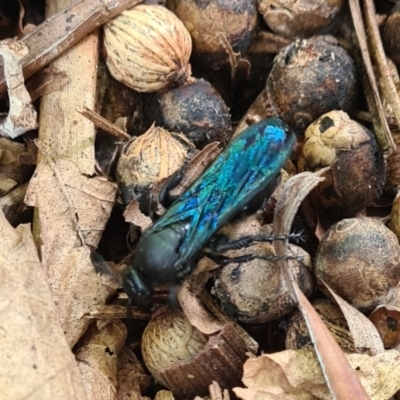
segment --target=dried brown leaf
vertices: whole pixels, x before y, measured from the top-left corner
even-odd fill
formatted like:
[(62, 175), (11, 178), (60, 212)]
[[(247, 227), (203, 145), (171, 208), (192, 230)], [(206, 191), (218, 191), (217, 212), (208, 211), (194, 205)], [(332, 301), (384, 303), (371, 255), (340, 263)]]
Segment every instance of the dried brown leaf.
[(81, 372), (86, 392), (89, 399), (98, 400), (114, 400), (117, 391), (118, 355), (125, 341), (127, 334), (127, 328), (121, 321), (117, 320), (104, 322), (99, 320), (90, 325), (85, 334), (80, 341), (75, 354), (80, 372)]
[(194, 326), (198, 329), (205, 334), (212, 334), (220, 331), (224, 327), (225, 323), (219, 321), (213, 317), (206, 311), (198, 297), (189, 290), (188, 286), (190, 285), (185, 281), (181, 287), (178, 293), (178, 299), (183, 311), (193, 327)]
[(142, 213), (140, 209), (139, 202), (136, 200), (132, 200), (125, 209), (123, 215), (126, 222), (131, 223), (136, 226), (140, 228), (143, 231), (147, 228), (152, 224), (152, 222), (151, 218)]
[(361, 350), (368, 349), (370, 355), (375, 355), (384, 351), (382, 340), (376, 328), (368, 318), (334, 292), (325, 282), (321, 282), (327, 289), (340, 308), (345, 318), (353, 339), (355, 347)]
[(0, 235), (2, 242), (0, 249), (0, 269), (2, 278), (0, 282), (1, 326), (2, 336), (0, 352), (4, 361), (0, 366), (0, 375), (2, 379), (1, 397), (5, 399), (43, 400), (56, 398), (60, 400), (87, 399), (82, 383), (79, 371), (59, 323), (57, 312), (35, 247), (29, 225), (21, 225), (15, 230), (9, 225), (0, 210)]
[[(322, 399), (331, 400), (332, 396), (326, 384), (315, 353), (308, 350), (289, 350), (278, 353), (263, 355), (257, 358), (247, 360), (244, 366), (243, 382), (249, 389), (235, 388), (234, 392), (243, 400), (275, 400), (279, 399), (290, 400), (315, 400)], [(346, 356), (351, 366), (367, 391), (369, 398), (373, 400), (389, 400), (400, 388), (400, 354), (393, 350), (384, 352), (372, 357), (364, 354), (350, 354)], [(351, 399), (350, 393), (343, 399)]]
[[(349, 365), (339, 346), (313, 307), (301, 291), (294, 279), (288, 267), (288, 261), (283, 258), (280, 262), (287, 284), (306, 322), (310, 335), (314, 344), (315, 352), (332, 396), (337, 400), (352, 399), (368, 399), (367, 394)], [(274, 234), (279, 235), (288, 234), (294, 217), (302, 201), (313, 188), (322, 180), (321, 175), (328, 169), (322, 169), (315, 173), (306, 172), (296, 175), (288, 180), (277, 203), (274, 218)], [(277, 255), (283, 257), (287, 254), (287, 241), (275, 241), (274, 244)]]
[[(59, 312), (59, 316), (64, 331), (71, 346), (78, 340), (88, 325), (88, 320), (81, 319), (82, 315), (88, 311), (89, 307), (103, 303), (109, 291), (108, 287), (103, 286), (93, 267), (90, 257), (90, 251), (87, 244), (96, 248), (112, 209), (116, 193), (116, 185), (102, 178), (89, 178), (80, 174), (77, 167), (71, 162), (66, 160), (59, 160), (53, 163), (48, 157), (48, 162), (39, 164), (31, 181), (26, 195), (25, 202), (32, 206), (38, 207), (38, 216), (41, 228), (40, 237), (40, 249), (43, 266)], [(116, 286), (110, 281), (109, 286)]]

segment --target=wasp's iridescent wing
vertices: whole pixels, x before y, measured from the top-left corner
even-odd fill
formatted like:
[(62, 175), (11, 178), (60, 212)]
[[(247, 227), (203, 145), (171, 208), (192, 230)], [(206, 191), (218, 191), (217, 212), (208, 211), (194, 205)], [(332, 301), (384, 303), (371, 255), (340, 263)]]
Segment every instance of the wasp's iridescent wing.
[(188, 224), (187, 233), (183, 239), (179, 249), (179, 263), (183, 264), (192, 258), (217, 230), (225, 224), (253, 198), (267, 187), (279, 173), (281, 168), (289, 157), (296, 140), (294, 134), (289, 133), (286, 127), (279, 119), (272, 118), (251, 126), (231, 142), (209, 167), (192, 185), (187, 191), (183, 193), (167, 211), (146, 233), (150, 235), (176, 223), (183, 223)]

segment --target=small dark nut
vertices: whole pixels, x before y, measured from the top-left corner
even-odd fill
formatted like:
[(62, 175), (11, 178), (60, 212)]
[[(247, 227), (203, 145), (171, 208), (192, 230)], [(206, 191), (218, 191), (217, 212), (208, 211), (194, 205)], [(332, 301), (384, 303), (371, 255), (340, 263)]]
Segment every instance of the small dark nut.
[(142, 135), (133, 139), (126, 144), (119, 159), (116, 173), (122, 196), (125, 204), (129, 204), (131, 201), (140, 197), (139, 202), (143, 202), (144, 208), (147, 204), (147, 212), (149, 204), (149, 194), (154, 185), (164, 179), (170, 176), (182, 167), (195, 148), (191, 143), (183, 134), (171, 133), (164, 129), (153, 125), (151, 128)]
[[(213, 291), (218, 298), (225, 313), (244, 323), (263, 323), (278, 319), (286, 315), (296, 307), (295, 303), (284, 280), (282, 272), (276, 261), (256, 259), (245, 263), (233, 263), (223, 267), (216, 277)], [(312, 287), (312, 280), (310, 272), (304, 265), (310, 265), (310, 257), (305, 251), (295, 245), (290, 245), (288, 255), (296, 255), (304, 258), (302, 262), (290, 260), (289, 265), (293, 275), (302, 290), (306, 295), (311, 293)], [(275, 256), (273, 245), (266, 243), (258, 243), (249, 248), (252, 253), (262, 256)]]
[[(313, 300), (312, 305), (339, 345), (344, 352), (349, 353), (354, 353), (355, 351), (354, 341), (350, 332), (345, 318), (338, 305), (329, 299), (325, 298)], [(288, 322), (286, 339), (285, 343), (286, 349), (296, 350), (301, 349), (308, 349), (313, 350), (314, 348), (305, 319), (300, 311), (296, 310), (290, 317)]]
[(211, 142), (218, 141), (223, 147), (229, 141), (231, 134), (231, 121), (229, 111), (223, 100), (216, 90), (206, 81), (202, 79), (197, 79), (191, 83), (174, 88), (163, 92), (155, 93), (151, 98), (144, 111), (144, 119), (149, 125), (155, 121), (157, 125), (163, 126), (167, 129), (184, 133), (189, 139), (195, 142), (197, 146), (202, 147)]
[(293, 38), (310, 36), (317, 33), (330, 24), (341, 9), (344, 0), (330, 0), (321, 2), (320, 0), (258, 0), (258, 8), (269, 28), (274, 32), (285, 37)]
[(336, 43), (335, 39), (329, 36), (319, 36), (304, 40), (299, 40), (284, 48), (275, 58), (273, 67), (267, 81), (267, 90), (268, 98), (278, 114), (287, 124), (301, 134), (309, 124), (323, 114), (332, 110), (339, 109), (347, 111), (351, 110), (355, 101), (357, 84), (355, 63), (346, 51)]
[(337, 220), (341, 218), (352, 217), (358, 212), (371, 204), (381, 193), (385, 178), (384, 162), (382, 152), (372, 132), (349, 118), (347, 114), (341, 111), (333, 111), (322, 116), (309, 126), (305, 133), (305, 139), (299, 163), (299, 168), (314, 171), (329, 166), (330, 170), (325, 175), (327, 179), (312, 192), (312, 197), (319, 207), (328, 210), (332, 218)]
[(239, 53), (243, 56), (247, 51), (250, 46), (255, 30), (257, 22), (257, 12), (255, 0), (167, 0), (167, 7), (173, 11), (180, 19), (189, 31), (193, 41), (192, 62), (203, 67), (216, 69), (220, 69), (229, 64), (230, 60), (230, 52)]
[(144, 361), (147, 367), (156, 380), (165, 385), (164, 381), (160, 372), (172, 364), (176, 361), (188, 360), (204, 348), (207, 342), (207, 337), (201, 333), (198, 329), (192, 326), (189, 321), (182, 312), (173, 312), (168, 306), (164, 306), (154, 313), (142, 336), (141, 348)]
[(396, 3), (393, 8), (390, 15), (385, 25), (383, 36), (383, 42), (388, 56), (400, 67), (400, 28), (399, 30), (400, 22), (400, 3)]
[(322, 280), (333, 290), (356, 308), (370, 308), (383, 303), (400, 281), (400, 249), (396, 235), (379, 221), (371, 218), (359, 218), (345, 219), (335, 224), (325, 233), (318, 247), (315, 262), (315, 274), (317, 278)]

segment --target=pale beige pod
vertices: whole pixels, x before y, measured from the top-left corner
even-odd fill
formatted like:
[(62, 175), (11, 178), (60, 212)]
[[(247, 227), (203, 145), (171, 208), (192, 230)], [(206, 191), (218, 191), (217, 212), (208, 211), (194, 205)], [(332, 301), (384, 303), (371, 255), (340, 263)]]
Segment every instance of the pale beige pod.
[(104, 25), (104, 42), (107, 55), (106, 62), (109, 70), (113, 77), (135, 90), (142, 92), (151, 92), (159, 90), (174, 82), (180, 83), (185, 81), (190, 75), (190, 67), (188, 63), (192, 48), (191, 37), (184, 25), (174, 14), (162, 6), (154, 5), (139, 5), (125, 11)]

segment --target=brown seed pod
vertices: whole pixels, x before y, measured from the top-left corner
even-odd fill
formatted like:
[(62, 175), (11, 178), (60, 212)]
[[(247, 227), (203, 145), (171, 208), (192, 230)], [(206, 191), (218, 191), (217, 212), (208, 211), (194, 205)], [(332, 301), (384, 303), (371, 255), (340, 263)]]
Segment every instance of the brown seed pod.
[[(276, 261), (256, 259), (245, 263), (232, 263), (222, 268), (215, 279), (214, 293), (218, 298), (225, 313), (244, 323), (263, 323), (278, 319), (286, 315), (294, 309), (296, 305), (283, 278), (282, 272)], [(310, 256), (298, 246), (290, 245), (288, 254), (303, 257), (303, 262), (289, 260), (289, 267), (301, 289), (306, 295), (310, 294), (312, 289), (312, 280), (310, 272), (305, 266), (310, 266)], [(254, 254), (262, 256), (274, 256), (275, 252), (272, 245), (268, 243), (258, 243), (245, 250), (247, 250)]]
[(160, 372), (167, 367), (177, 361), (187, 360), (191, 358), (201, 350), (207, 344), (207, 337), (200, 332), (197, 328), (193, 327), (183, 313), (179, 311), (172, 311), (169, 306), (164, 306), (154, 313), (142, 336), (141, 349), (144, 361), (147, 367), (156, 380), (160, 383), (165, 384)]
[(118, 161), (116, 173), (121, 192), (123, 199), (126, 204), (140, 196), (140, 203), (149, 206), (149, 193), (155, 184), (168, 177), (181, 168), (189, 157), (194, 148), (190, 141), (183, 135), (175, 133), (171, 133), (164, 129), (153, 125), (149, 130), (142, 135), (133, 139), (126, 144)]
[(208, 143), (218, 141), (223, 147), (229, 141), (231, 134), (231, 121), (229, 111), (223, 100), (216, 90), (206, 81), (202, 79), (195, 79), (190, 83), (152, 95), (150, 100), (144, 110), (144, 119), (149, 125), (155, 121), (157, 125), (163, 126), (172, 131), (176, 131), (184, 133), (187, 137), (195, 142), (198, 147), (203, 147)]
[(219, 69), (229, 63), (232, 52), (244, 55), (250, 46), (257, 23), (257, 12), (255, 0), (177, 0), (167, 0), (167, 7), (173, 11), (183, 22), (191, 34), (193, 41), (193, 50), (192, 59), (193, 63), (203, 66), (207, 68)]
[(332, 110), (339, 109), (347, 111), (352, 109), (356, 95), (356, 70), (354, 61), (342, 47), (338, 46), (336, 40), (329, 36), (318, 36), (305, 40), (299, 40), (284, 48), (275, 58), (273, 67), (267, 81), (267, 90), (268, 98), (280, 117), (289, 125), (299, 133), (303, 133), (304, 129), (313, 121), (323, 114)]
[(359, 218), (345, 219), (335, 224), (325, 233), (319, 245), (315, 259), (315, 274), (317, 279), (321, 279), (334, 291), (357, 308), (370, 308), (385, 302), (387, 297), (391, 294), (392, 289), (397, 286), (400, 279), (400, 248), (395, 234), (379, 221), (371, 218)]
[(400, 345), (400, 309), (396, 307), (389, 305), (381, 305), (376, 308), (371, 314), (369, 318), (377, 329), (381, 337), (385, 347), (388, 348), (394, 347)]
[(104, 44), (107, 55), (106, 62), (112, 76), (133, 89), (142, 92), (151, 92), (159, 90), (171, 84), (184, 82), (190, 75), (190, 67), (188, 63), (192, 47), (190, 35), (180, 20), (171, 12), (162, 6), (154, 5), (138, 5), (133, 8), (123, 12), (104, 26)]
[(328, 178), (318, 186), (312, 193), (312, 197), (319, 207), (329, 211), (330, 216), (335, 220), (346, 217), (352, 217), (358, 212), (368, 206), (380, 195), (385, 179), (383, 156), (380, 148), (376, 141), (375, 136), (366, 128), (349, 118), (347, 114), (341, 111), (332, 111), (320, 117), (307, 128), (299, 164), (300, 169), (314, 171), (329, 166), (330, 170), (324, 175)]
[(399, 28), (400, 24), (400, 3), (396, 3), (393, 8), (390, 15), (386, 22), (383, 34), (383, 42), (388, 56), (400, 67), (400, 32)]
[[(345, 318), (338, 305), (329, 299), (325, 298), (313, 300), (312, 305), (321, 318), (343, 351), (347, 353), (352, 353), (356, 352), (355, 349), (354, 341), (350, 332)], [(308, 349), (312, 350), (314, 348), (305, 319), (300, 311), (296, 310), (290, 317), (288, 322), (285, 346), (288, 350)]]
[(258, 0), (258, 9), (270, 29), (274, 32), (285, 37), (292, 38), (310, 36), (317, 33), (330, 24), (341, 9), (343, 4), (343, 0), (330, 0), (321, 2), (320, 0)]

